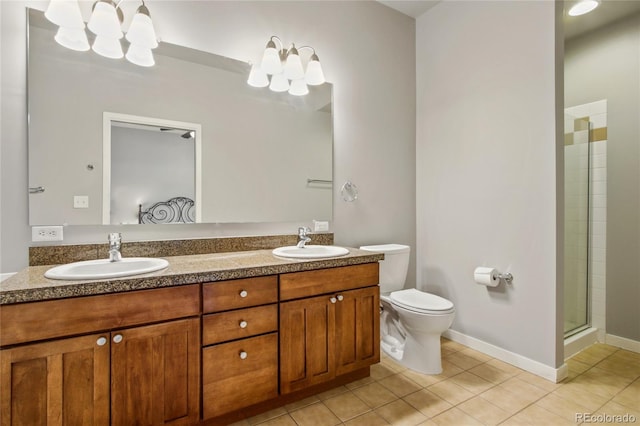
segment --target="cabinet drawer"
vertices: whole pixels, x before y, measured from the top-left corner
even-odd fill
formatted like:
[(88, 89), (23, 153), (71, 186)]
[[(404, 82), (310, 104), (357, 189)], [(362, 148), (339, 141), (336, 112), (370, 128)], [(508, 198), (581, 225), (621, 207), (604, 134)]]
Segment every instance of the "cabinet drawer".
[(203, 312), (208, 313), (261, 305), (278, 302), (277, 276), (269, 276), (234, 280), (212, 283), (203, 284)]
[(278, 330), (278, 309), (276, 304), (263, 306), (207, 315), (203, 316), (203, 346), (217, 343), (249, 337)]
[(267, 335), (255, 337), (209, 347), (202, 349), (203, 381), (203, 419), (208, 419), (273, 398), (278, 396), (278, 333), (272, 333)]
[(199, 284), (189, 285), (102, 295), (36, 302), (2, 306), (0, 310), (0, 344), (4, 346), (27, 342), (113, 329), (198, 315), (200, 311)]
[(379, 284), (379, 279), (378, 262), (359, 265), (348, 266), (317, 270), (284, 274), (280, 275), (280, 300), (288, 300), (341, 291), (375, 285)]

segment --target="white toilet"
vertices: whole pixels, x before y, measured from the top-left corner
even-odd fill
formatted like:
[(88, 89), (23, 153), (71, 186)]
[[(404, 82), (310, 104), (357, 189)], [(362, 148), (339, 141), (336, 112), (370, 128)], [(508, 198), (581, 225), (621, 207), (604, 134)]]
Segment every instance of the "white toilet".
[(380, 286), (382, 311), (381, 316), (381, 347), (385, 353), (410, 369), (427, 374), (440, 374), (442, 370), (440, 344), (441, 334), (450, 327), (454, 319), (455, 311), (453, 303), (442, 297), (415, 289), (403, 289), (408, 269), (410, 250), (410, 246), (395, 244), (360, 246), (361, 250), (385, 254), (385, 259), (380, 264)]

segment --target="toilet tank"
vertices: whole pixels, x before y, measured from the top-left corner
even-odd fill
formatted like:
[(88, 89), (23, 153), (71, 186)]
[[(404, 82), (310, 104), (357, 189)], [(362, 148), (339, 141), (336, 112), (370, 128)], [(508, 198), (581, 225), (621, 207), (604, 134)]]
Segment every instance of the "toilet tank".
[(410, 255), (410, 246), (395, 244), (385, 244), (381, 245), (360, 246), (361, 250), (379, 253), (384, 253), (385, 259), (379, 262), (380, 288), (380, 293), (388, 293), (403, 289), (407, 275)]

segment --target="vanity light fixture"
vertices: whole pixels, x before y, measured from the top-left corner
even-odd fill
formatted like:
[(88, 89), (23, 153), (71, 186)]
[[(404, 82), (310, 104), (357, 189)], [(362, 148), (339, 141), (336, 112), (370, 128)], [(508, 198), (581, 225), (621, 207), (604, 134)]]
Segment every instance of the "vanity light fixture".
[(599, 0), (579, 0), (569, 9), (568, 14), (571, 16), (578, 16), (583, 15), (592, 11), (599, 6), (600, 2)]
[[(99, 0), (94, 3), (91, 16), (86, 26), (96, 37), (90, 49), (103, 56), (115, 59), (125, 57), (120, 40), (125, 36), (121, 26), (124, 18), (122, 10), (119, 6), (123, 0), (116, 3), (112, 0)], [(78, 0), (51, 0), (44, 15), (52, 22), (60, 27), (54, 39), (61, 45), (74, 50), (83, 51), (89, 50), (89, 44), (79, 6)], [(142, 0), (142, 5), (137, 9), (125, 38), (130, 43), (126, 56), (127, 60), (139, 66), (153, 66), (155, 62), (151, 51), (158, 46), (156, 35), (148, 9)]]
[[(279, 92), (288, 91), (290, 95), (301, 96), (309, 93), (308, 85), (321, 85), (326, 81), (315, 49), (309, 46), (302, 46), (298, 48), (292, 43), (289, 49), (285, 50), (282, 41), (276, 36), (272, 36), (266, 45), (261, 64), (253, 64), (247, 82), (252, 87), (269, 87), (272, 91)], [(312, 52), (305, 71), (299, 52), (309, 48)], [(281, 47), (278, 51), (276, 44), (276, 39)]]

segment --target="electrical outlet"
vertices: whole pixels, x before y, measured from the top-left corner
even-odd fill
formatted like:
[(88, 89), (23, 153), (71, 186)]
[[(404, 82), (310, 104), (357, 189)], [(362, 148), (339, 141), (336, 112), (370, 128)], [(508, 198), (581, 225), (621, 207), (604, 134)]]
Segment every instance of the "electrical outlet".
[(39, 241), (63, 241), (63, 226), (33, 226), (32, 229), (32, 241), (36, 242)]
[(314, 226), (314, 232), (324, 232), (329, 231), (329, 222), (327, 221), (319, 221), (313, 220)]
[(74, 196), (74, 202), (73, 207), (78, 209), (85, 208), (89, 208), (89, 197), (87, 196), (83, 196), (78, 195)]

